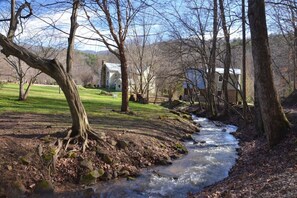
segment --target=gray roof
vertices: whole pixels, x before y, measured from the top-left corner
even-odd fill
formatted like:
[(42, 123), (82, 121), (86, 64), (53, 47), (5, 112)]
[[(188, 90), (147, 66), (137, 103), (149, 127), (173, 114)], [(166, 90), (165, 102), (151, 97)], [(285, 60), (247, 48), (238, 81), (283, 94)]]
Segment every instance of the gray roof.
[(115, 63), (105, 63), (106, 67), (110, 70), (108, 71), (116, 71), (120, 73), (121, 73), (121, 64)]

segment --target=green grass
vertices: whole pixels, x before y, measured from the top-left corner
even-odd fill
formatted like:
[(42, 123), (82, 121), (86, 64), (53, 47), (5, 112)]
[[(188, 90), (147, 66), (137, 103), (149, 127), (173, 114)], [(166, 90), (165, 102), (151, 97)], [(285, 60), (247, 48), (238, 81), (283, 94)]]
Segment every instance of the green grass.
[[(0, 90), (0, 113), (11, 112), (46, 114), (60, 114), (69, 115), (69, 109), (63, 93), (59, 93), (59, 88), (56, 86), (51, 86), (33, 85), (26, 101), (18, 101), (18, 84), (5, 84)], [(158, 105), (148, 104), (129, 103), (130, 109), (137, 114), (133, 116), (111, 111), (114, 110), (119, 111), (121, 104), (121, 93), (117, 92), (116, 91), (117, 97), (100, 95), (100, 89), (88, 89), (81, 87), (79, 87), (80, 96), (87, 112), (89, 116), (101, 118), (99, 117), (121, 118), (131, 120), (156, 118), (161, 115), (166, 115), (172, 117), (168, 110)]]

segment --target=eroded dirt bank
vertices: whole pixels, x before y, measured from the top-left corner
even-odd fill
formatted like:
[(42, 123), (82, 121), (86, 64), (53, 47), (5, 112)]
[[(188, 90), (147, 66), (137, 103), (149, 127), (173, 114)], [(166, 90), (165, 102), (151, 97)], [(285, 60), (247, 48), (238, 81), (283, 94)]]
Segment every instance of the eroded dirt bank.
[[(66, 151), (59, 152), (59, 157), (55, 159), (57, 145), (55, 143), (58, 138), (64, 136), (63, 131), (70, 125), (69, 121), (69, 117), (60, 115), (20, 114), (12, 113), (0, 114), (0, 172), (1, 176), (0, 185), (0, 197), (11, 197), (26, 196), (33, 193), (36, 195), (61, 195), (67, 192), (80, 191), (89, 187), (87, 186), (97, 182), (102, 182), (120, 177), (124, 177), (130, 179), (137, 175), (140, 169), (155, 165), (165, 165), (186, 153), (182, 144), (181, 139), (196, 131), (197, 127), (190, 120), (186, 119), (187, 115), (171, 117), (161, 117), (154, 119), (138, 121), (130, 120), (99, 120), (90, 117), (90, 121), (95, 130), (99, 130), (104, 131), (107, 135), (106, 141), (99, 143), (92, 141), (89, 142), (89, 147), (85, 153), (81, 152), (79, 145), (71, 144)], [(105, 122), (105, 126), (99, 124)]]

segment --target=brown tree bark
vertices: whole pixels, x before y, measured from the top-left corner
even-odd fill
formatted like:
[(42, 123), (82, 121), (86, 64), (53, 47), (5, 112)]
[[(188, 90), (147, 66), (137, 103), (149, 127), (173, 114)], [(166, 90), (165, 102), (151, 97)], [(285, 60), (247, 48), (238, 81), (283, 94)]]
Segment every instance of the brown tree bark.
[(256, 131), (257, 129), (257, 133), (260, 137), (261, 136), (264, 134), (264, 127), (262, 117), (262, 115), (259, 103), (259, 98), (257, 94), (257, 85), (255, 82), (254, 87), (254, 107), (255, 119), (254, 117), (255, 123), (254, 122), (255, 126)]
[[(295, 7), (294, 9), (294, 4), (296, 7), (296, 1), (295, 3), (291, 3), (285, 6), (288, 6), (288, 10), (289, 10), (291, 14), (291, 18), (293, 30), (293, 38), (292, 51), (293, 69), (293, 91), (297, 90), (296, 89), (296, 75), (297, 57), (297, 30), (296, 19), (297, 21), (296, 14), (297, 10)], [(284, 34), (282, 35), (285, 37), (287, 37)], [(290, 7), (291, 5), (292, 7)]]
[(122, 101), (121, 110), (122, 112), (126, 112), (129, 111), (129, 107), (128, 92), (128, 74), (127, 69), (128, 71), (128, 66), (125, 54), (124, 45), (125, 44), (121, 44), (119, 50), (120, 48), (120, 59), (121, 65), (122, 89)]
[(247, 116), (247, 106), (248, 108), (246, 97), (246, 19), (245, 2), (247, 0), (242, 0), (242, 91), (243, 109), (243, 113), (245, 120)]
[(78, 0), (73, 0), (72, 14), (70, 19), (71, 21), (70, 32), (68, 40), (67, 57), (66, 61), (67, 69), (66, 67), (67, 73), (71, 74), (71, 72), (73, 64), (74, 45), (74, 42), (76, 31), (79, 25), (78, 26), (77, 19), (77, 11), (79, 7), (80, 3), (80, 1)]
[(224, 97), (224, 113), (226, 116), (229, 112), (229, 108), (228, 89), (228, 85), (229, 75), (231, 63), (231, 52), (230, 35), (227, 26), (225, 14), (224, 2), (223, 0), (219, 0), (219, 4), (221, 16), (223, 32), (224, 32), (225, 44), (226, 52), (224, 60), (224, 69), (223, 80), (222, 89)]
[(27, 98), (29, 94), (30, 89), (33, 84), (36, 80), (38, 75), (42, 73), (41, 72), (39, 73), (33, 77), (31, 78), (25, 91), (21, 99), (21, 100), (25, 101)]
[(22, 60), (31, 67), (39, 70), (56, 80), (58, 84), (61, 88), (64, 93), (69, 106), (72, 119), (72, 130), (71, 135), (72, 137), (76, 136), (87, 137), (86, 133), (92, 131), (88, 121), (87, 115), (83, 105), (80, 99), (76, 85), (69, 74), (65, 70), (62, 64), (55, 59), (52, 60), (48, 59), (41, 58), (26, 49), (15, 44), (7, 39), (4, 35), (0, 34), (0, 44), (3, 48), (1, 52), (7, 56), (14, 56)]
[[(88, 11), (85, 7), (84, 10), (85, 14), (90, 25), (94, 31), (99, 37), (101, 42), (107, 47), (109, 51), (117, 57), (121, 63), (122, 91), (122, 99), (121, 112), (129, 112), (128, 87), (128, 73), (127, 68), (128, 68), (125, 45), (125, 41), (127, 37), (129, 27), (132, 21), (138, 12), (147, 5), (144, 1), (138, 2), (139, 4), (135, 4), (130, 0), (116, 0), (112, 1), (104, 0), (95, 1), (95, 3), (88, 7)], [(110, 35), (108, 37), (98, 26), (91, 20), (90, 11), (91, 9), (94, 19), (94, 16), (106, 22), (106, 27), (109, 31)]]
[[(56, 81), (64, 93), (66, 99), (69, 106), (72, 119), (72, 126), (67, 136), (68, 141), (66, 145), (66, 149), (71, 140), (74, 138), (78, 138), (83, 140), (82, 150), (85, 151), (87, 144), (88, 136), (91, 135), (96, 139), (100, 138), (101, 139), (105, 138), (105, 133), (100, 133), (94, 132), (91, 128), (89, 124), (87, 115), (83, 105), (80, 99), (78, 91), (75, 83), (72, 78), (70, 74), (71, 68), (67, 67), (68, 72), (66, 72), (62, 64), (55, 59), (47, 59), (36, 55), (25, 48), (22, 47), (15, 44), (13, 41), (18, 22), (18, 18), (22, 17), (21, 13), (24, 8), (27, 7), (32, 11), (30, 5), (26, 2), (25, 4), (21, 5), (15, 15), (13, 8), (11, 12), (10, 28), (8, 32), (8, 37), (6, 37), (0, 33), (0, 45), (3, 49), (2, 48), (1, 52), (8, 57), (13, 56), (25, 62), (29, 66), (39, 70), (56, 80)], [(74, 40), (75, 31), (69, 38), (69, 43)], [(74, 0), (73, 10), (75, 10), (79, 7), (75, 7), (76, 0)], [(15, 6), (15, 0), (12, 0), (11, 4)], [(74, 47), (69, 47), (70, 49), (70, 54)], [(68, 60), (69, 58), (68, 54), (67, 56)]]
[(214, 0), (213, 17), (213, 32), (212, 45), (209, 63), (208, 79), (209, 83), (208, 84), (208, 100), (209, 98), (208, 105), (208, 110), (209, 116), (213, 117), (217, 116), (217, 111), (215, 102), (216, 88), (215, 76), (216, 56), (217, 41), (218, 25), (218, 5), (217, 0)]
[(267, 137), (270, 147), (276, 145), (285, 135), (289, 130), (289, 123), (285, 115), (281, 106), (273, 83), (273, 79), (271, 67), (271, 58), (268, 40), (268, 36), (266, 23), (265, 8), (265, 4), (264, 0), (249, 0), (248, 5), (249, 9), (248, 14), (250, 25), (252, 46), (252, 50), (255, 72), (255, 77), (256, 95), (258, 98), (258, 103), (260, 108), (264, 131)]

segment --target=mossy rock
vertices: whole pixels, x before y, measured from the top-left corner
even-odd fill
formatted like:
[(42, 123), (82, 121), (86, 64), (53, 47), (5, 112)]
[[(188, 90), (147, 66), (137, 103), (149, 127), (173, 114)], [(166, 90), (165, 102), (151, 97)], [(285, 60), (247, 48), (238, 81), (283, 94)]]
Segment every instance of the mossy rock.
[(157, 163), (159, 164), (157, 165), (171, 165), (172, 163), (172, 161), (170, 157), (168, 156), (164, 156), (163, 158), (159, 159)]
[(99, 170), (98, 168), (98, 171), (99, 177), (103, 176), (105, 172), (104, 170), (100, 168)]
[(128, 181), (132, 181), (136, 179), (135, 177), (128, 176), (127, 179)]
[(129, 146), (129, 142), (124, 140), (118, 140), (117, 144), (116, 144), (118, 148), (123, 149), (124, 149)]
[(183, 118), (188, 120), (192, 120), (191, 116), (187, 114), (183, 114), (182, 117)]
[(106, 155), (105, 154), (102, 158), (103, 161), (108, 164), (112, 164), (113, 160), (110, 156)]
[(182, 136), (181, 141), (193, 141), (194, 140), (192, 136), (193, 135), (188, 134), (184, 134), (186, 135)]
[(13, 183), (14, 190), (18, 193), (18, 194), (23, 195), (27, 192), (27, 190), (23, 183), (21, 181), (17, 180)]
[(27, 156), (23, 156), (18, 159), (20, 160), (22, 164), (27, 165), (29, 165), (31, 162), (30, 158)]
[(183, 154), (187, 154), (188, 152), (188, 151), (184, 145), (179, 143), (178, 142), (175, 146), (176, 149), (179, 153)]
[(52, 183), (46, 180), (42, 180), (40, 181), (36, 184), (36, 186), (34, 192), (34, 193), (39, 194), (52, 194), (54, 193), (54, 189)]
[(49, 143), (54, 139), (52, 138), (48, 135), (46, 136), (41, 138), (42, 141), (44, 141), (44, 143)]
[(108, 152), (104, 151), (102, 151), (99, 147), (96, 151), (96, 153), (102, 160), (103, 161), (108, 164), (110, 164), (114, 161), (113, 160), (109, 155)]
[(43, 160), (47, 163), (50, 163), (55, 155), (56, 155), (58, 151), (57, 148), (51, 148), (46, 152), (44, 152), (42, 156)]
[(123, 170), (119, 172), (119, 175), (123, 177), (126, 177), (130, 175), (130, 172), (127, 170)]
[(88, 185), (96, 183), (97, 178), (101, 177), (104, 173), (104, 170), (102, 169), (98, 169), (100, 170), (94, 170), (89, 172), (81, 177), (80, 182), (82, 184)]
[(88, 160), (84, 160), (80, 162), (80, 166), (86, 168), (91, 171), (93, 171), (94, 170), (93, 165), (94, 164), (90, 161)]
[(71, 151), (69, 153), (68, 151), (67, 157), (70, 158), (76, 158), (77, 156), (77, 154), (75, 152)]

